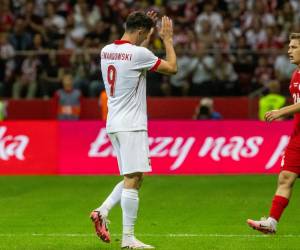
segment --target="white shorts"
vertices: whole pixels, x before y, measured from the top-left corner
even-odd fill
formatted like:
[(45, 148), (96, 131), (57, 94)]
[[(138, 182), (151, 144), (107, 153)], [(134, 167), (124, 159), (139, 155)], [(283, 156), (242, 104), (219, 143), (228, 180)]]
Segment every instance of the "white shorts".
[(139, 172), (151, 172), (152, 170), (150, 165), (149, 154), (149, 150), (148, 135), (147, 131), (130, 131), (126, 132), (122, 132), (110, 133), (108, 135), (115, 151), (117, 157), (120, 175), (124, 175)]

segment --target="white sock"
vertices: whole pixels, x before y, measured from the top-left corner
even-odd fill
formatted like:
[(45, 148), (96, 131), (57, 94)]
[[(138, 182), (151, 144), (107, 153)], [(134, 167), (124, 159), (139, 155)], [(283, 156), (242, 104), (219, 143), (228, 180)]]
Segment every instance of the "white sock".
[(132, 238), (134, 235), (134, 225), (137, 217), (138, 207), (139, 205), (138, 190), (134, 189), (126, 189), (124, 188), (122, 192), (121, 200), (121, 204), (123, 216), (123, 240), (126, 238)]
[(109, 212), (116, 204), (120, 202), (121, 198), (122, 191), (124, 186), (124, 181), (121, 181), (115, 186), (113, 190), (100, 207), (95, 210), (100, 212), (104, 217), (107, 217)]

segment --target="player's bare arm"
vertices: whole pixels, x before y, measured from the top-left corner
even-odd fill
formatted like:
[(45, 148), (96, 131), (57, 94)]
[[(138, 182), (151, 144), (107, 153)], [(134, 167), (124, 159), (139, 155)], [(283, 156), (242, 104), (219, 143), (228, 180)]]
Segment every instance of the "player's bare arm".
[(161, 60), (161, 62), (157, 69), (157, 72), (170, 75), (171, 74), (176, 74), (177, 72), (177, 64), (175, 51), (173, 45), (173, 28), (172, 21), (169, 17), (165, 16), (163, 16), (161, 22), (161, 27), (159, 31), (159, 34), (164, 44), (166, 52), (166, 58), (165, 60)]
[(296, 103), (282, 108), (278, 110), (274, 110), (267, 112), (266, 111), (265, 117), (266, 121), (268, 121), (270, 122), (283, 117), (295, 114), (300, 112), (300, 103)]

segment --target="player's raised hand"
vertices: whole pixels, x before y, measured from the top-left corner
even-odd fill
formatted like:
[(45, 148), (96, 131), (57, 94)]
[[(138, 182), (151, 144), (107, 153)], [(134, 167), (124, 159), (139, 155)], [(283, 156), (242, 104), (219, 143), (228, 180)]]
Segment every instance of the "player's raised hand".
[(265, 120), (269, 122), (271, 122), (281, 117), (282, 115), (280, 111), (281, 110), (271, 110), (273, 111), (266, 112), (265, 116)]
[(161, 26), (159, 30), (159, 34), (162, 40), (165, 41), (172, 41), (173, 37), (173, 26), (172, 21), (169, 17), (165, 16), (163, 16), (161, 22)]
[(148, 11), (147, 14), (153, 21), (155, 25), (156, 21), (157, 23), (158, 18), (157, 13), (151, 10), (152, 11)]

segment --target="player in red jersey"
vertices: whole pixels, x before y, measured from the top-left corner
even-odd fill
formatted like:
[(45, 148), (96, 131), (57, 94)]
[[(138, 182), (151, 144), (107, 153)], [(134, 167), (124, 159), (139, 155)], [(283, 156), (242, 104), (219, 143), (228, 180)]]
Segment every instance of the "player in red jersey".
[(293, 186), (300, 173), (300, 33), (292, 33), (290, 36), (290, 40), (288, 52), (291, 64), (292, 63), (298, 66), (292, 75), (289, 88), (291, 94), (293, 98), (294, 104), (282, 108), (278, 110), (273, 110), (266, 113), (265, 116), (266, 121), (272, 122), (277, 119), (285, 116), (294, 115), (294, 128), (290, 138), (290, 140), (282, 159), (282, 166), (280, 174), (279, 174), (277, 190), (273, 199), (269, 217), (256, 221), (249, 219), (247, 221), (248, 225), (252, 228), (267, 234), (272, 234), (276, 233), (276, 227), (284, 210), (287, 206), (292, 193)]

